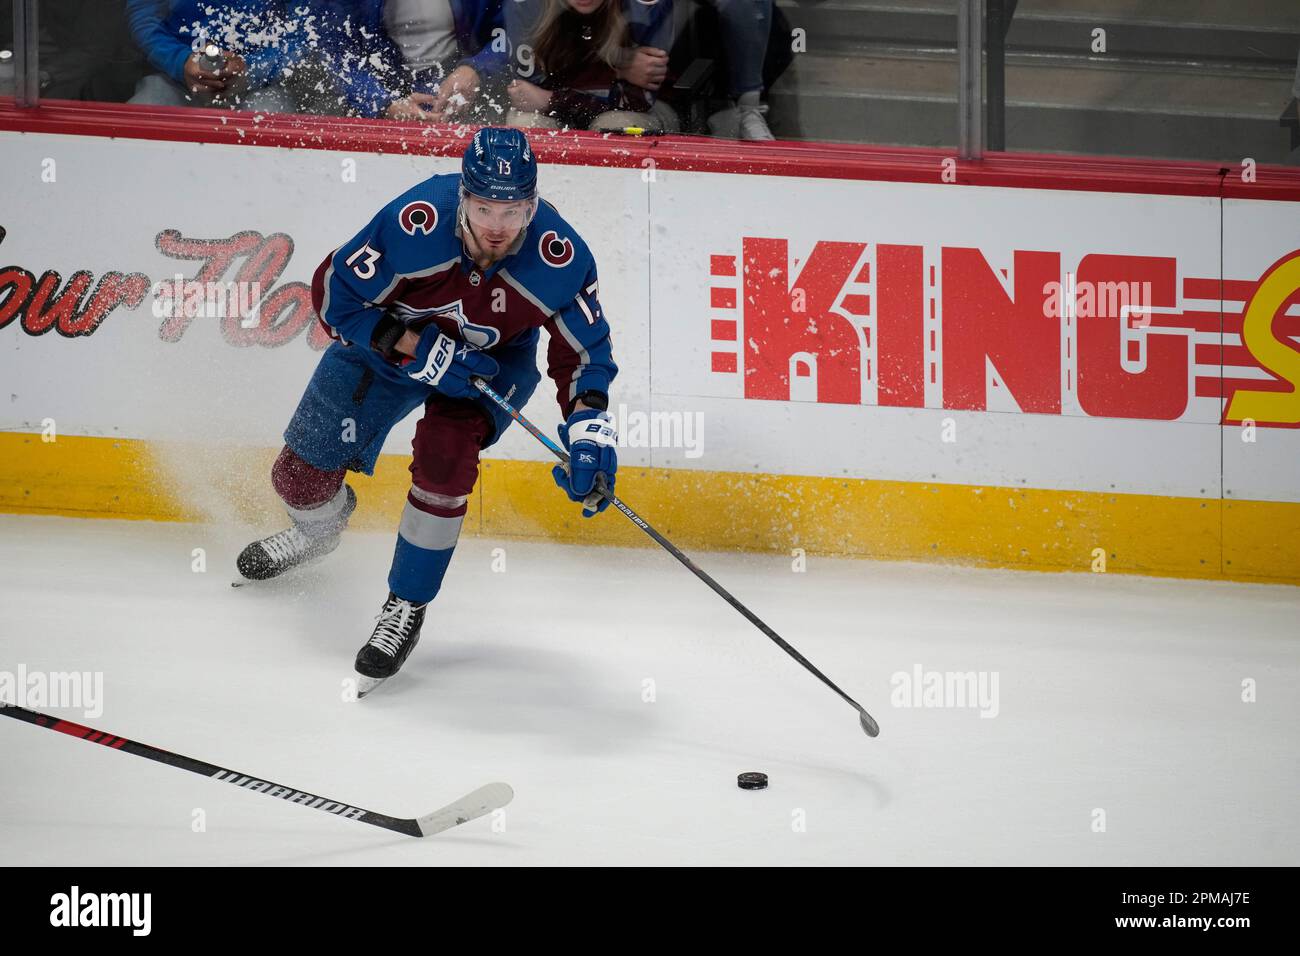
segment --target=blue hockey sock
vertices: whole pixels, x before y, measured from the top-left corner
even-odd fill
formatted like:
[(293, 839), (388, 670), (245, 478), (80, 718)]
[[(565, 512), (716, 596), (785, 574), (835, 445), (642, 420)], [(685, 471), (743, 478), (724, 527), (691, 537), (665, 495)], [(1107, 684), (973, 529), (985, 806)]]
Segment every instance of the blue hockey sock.
[(435, 515), (416, 508), (408, 501), (401, 521), (388, 581), (390, 590), (399, 597), (415, 603), (427, 603), (437, 595), (454, 551), (464, 514), (451, 517)]

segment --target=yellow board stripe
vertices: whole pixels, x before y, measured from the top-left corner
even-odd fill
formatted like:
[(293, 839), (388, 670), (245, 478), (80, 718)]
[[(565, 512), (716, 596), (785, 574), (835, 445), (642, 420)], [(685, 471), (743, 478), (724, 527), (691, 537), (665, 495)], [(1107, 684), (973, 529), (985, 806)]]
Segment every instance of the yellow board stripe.
[[(625, 468), (619, 472), (618, 490), (641, 515), (682, 548), (844, 555), (885, 559), (938, 561), (1030, 570), (1094, 570), (1100, 548), (1108, 572), (1300, 584), (1300, 504), (718, 472)], [(0, 511), (159, 520), (235, 520), (271, 528), (285, 520), (268, 478), (276, 450), (184, 445), (121, 439), (0, 433)], [(467, 533), (625, 546), (654, 546), (644, 533), (611, 511), (589, 520), (553, 486), (548, 462), (486, 460), (463, 527)], [(407, 456), (382, 456), (374, 477), (349, 476), (361, 500), (352, 526), (372, 530), (394, 530), (410, 483)]]

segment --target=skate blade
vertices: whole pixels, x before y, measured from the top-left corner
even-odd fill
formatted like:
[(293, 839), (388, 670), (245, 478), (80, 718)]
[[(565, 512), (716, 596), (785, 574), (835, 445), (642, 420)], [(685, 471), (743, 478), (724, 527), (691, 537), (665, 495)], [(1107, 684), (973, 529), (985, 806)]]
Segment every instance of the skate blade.
[(362, 699), (386, 682), (389, 678), (373, 678), (356, 673), (357, 687), (357, 700)]

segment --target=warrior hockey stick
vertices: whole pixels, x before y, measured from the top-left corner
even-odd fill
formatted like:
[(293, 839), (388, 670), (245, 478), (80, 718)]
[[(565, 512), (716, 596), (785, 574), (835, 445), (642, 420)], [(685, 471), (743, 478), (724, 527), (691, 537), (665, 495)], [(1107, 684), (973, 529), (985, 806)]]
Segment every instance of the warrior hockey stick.
[(504, 783), (490, 783), (462, 797), (455, 802), (419, 818), (398, 818), (352, 806), (230, 770), (156, 747), (101, 732), (84, 726), (20, 707), (0, 702), (0, 715), (7, 716), (208, 777), (234, 784), (243, 788), (414, 837), (429, 836), (484, 815), (509, 803), (514, 795), (511, 787)]
[[(878, 724), (864, 708), (842, 690), (801, 654), (669, 541), (607, 489), (601, 475), (597, 485), (599, 493), (638, 527), (658, 543), (683, 565), (734, 608), (771, 640), (856, 710), (860, 716), (860, 725), (868, 736), (875, 737), (880, 733)], [(486, 396), (542, 443), (567, 466), (570, 460), (569, 454), (549, 438), (481, 379), (472, 379), (473, 384)]]

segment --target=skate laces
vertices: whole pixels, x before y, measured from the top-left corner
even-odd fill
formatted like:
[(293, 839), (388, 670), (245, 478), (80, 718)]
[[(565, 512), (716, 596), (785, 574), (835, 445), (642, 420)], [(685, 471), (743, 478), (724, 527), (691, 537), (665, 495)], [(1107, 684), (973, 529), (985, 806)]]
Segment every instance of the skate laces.
[(378, 623), (368, 644), (395, 658), (402, 644), (410, 636), (407, 632), (415, 610), (421, 607), (401, 599), (396, 599), (386, 606), (376, 618)]
[(296, 525), (268, 537), (261, 542), (263, 549), (278, 563), (284, 563), (300, 555), (310, 547), (310, 542)]

